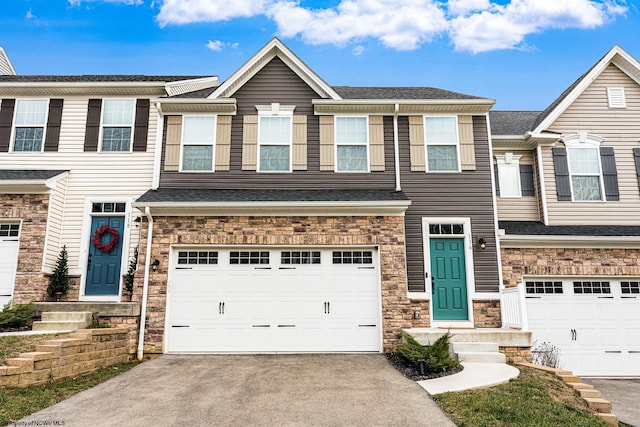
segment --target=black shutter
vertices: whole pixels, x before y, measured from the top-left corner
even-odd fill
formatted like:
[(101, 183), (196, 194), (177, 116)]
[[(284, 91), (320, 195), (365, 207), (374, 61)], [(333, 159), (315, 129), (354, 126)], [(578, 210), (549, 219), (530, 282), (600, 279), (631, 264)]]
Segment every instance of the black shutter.
[(499, 176), (498, 171), (498, 166), (497, 164), (493, 164), (494, 180), (495, 181), (496, 195), (499, 196), (500, 194)]
[(552, 151), (554, 163), (554, 169), (556, 182), (557, 198), (558, 201), (571, 201), (570, 177), (568, 169), (567, 153), (565, 148), (552, 148)]
[(0, 152), (8, 152), (9, 150), (13, 117), (14, 113), (15, 103), (15, 99), (3, 99), (0, 108)]
[(633, 152), (634, 156), (636, 170), (639, 187), (640, 187), (640, 148), (636, 147), (637, 148), (633, 148)]
[(523, 165), (519, 165), (520, 170), (521, 188), (522, 196), (535, 196), (534, 180), (533, 175), (533, 166), (525, 164)]
[(49, 152), (54, 152), (58, 151), (63, 104), (64, 100), (62, 99), (50, 99), (49, 104), (49, 108), (46, 135), (44, 146), (44, 151)]
[(133, 151), (138, 152), (142, 152), (146, 151), (147, 147), (148, 126), (149, 120), (149, 115), (150, 103), (149, 99), (138, 99), (136, 105), (136, 110), (133, 145)]
[(98, 150), (98, 142), (100, 130), (102, 99), (89, 99), (88, 106), (88, 110), (85, 135), (84, 148), (85, 152)]
[(613, 147), (600, 147), (600, 153), (605, 191), (606, 199), (608, 201), (617, 201), (620, 199), (618, 187), (618, 183), (616, 165)]

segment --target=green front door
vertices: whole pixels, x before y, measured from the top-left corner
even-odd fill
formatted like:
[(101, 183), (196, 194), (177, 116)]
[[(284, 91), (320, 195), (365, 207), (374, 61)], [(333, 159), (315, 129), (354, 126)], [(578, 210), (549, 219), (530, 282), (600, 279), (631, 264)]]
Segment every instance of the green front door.
[(464, 242), (464, 238), (430, 238), (430, 251), (433, 319), (437, 321), (446, 320), (468, 320), (468, 310)]

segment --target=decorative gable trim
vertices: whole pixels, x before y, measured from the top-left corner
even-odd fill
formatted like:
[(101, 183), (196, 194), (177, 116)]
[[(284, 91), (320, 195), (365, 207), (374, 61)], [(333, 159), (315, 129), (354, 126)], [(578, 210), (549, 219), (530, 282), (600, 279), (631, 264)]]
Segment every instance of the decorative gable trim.
[(174, 96), (203, 89), (215, 87), (219, 85), (219, 79), (216, 75), (211, 77), (208, 77), (196, 79), (184, 80), (166, 83), (165, 88), (168, 96)]
[(1, 46), (0, 49), (0, 75), (15, 75), (17, 74), (8, 56), (5, 51)]
[(209, 99), (224, 98), (232, 97), (236, 92), (240, 88), (255, 75), (276, 56), (278, 57), (290, 68), (308, 85), (322, 98), (330, 98), (334, 100), (338, 100), (342, 99), (328, 84), (313, 71), (278, 39), (274, 38), (252, 57), (239, 69), (234, 73), (208, 97)]

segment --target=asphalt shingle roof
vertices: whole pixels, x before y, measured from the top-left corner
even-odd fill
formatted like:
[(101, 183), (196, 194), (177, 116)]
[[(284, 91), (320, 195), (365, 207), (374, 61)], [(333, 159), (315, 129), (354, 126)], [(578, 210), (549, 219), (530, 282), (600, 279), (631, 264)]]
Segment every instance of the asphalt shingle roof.
[(391, 190), (231, 190), (225, 189), (221, 190), (213, 189), (165, 189), (149, 190), (136, 201), (142, 203), (167, 202), (262, 202), (321, 202), (340, 201), (351, 202), (380, 201), (398, 201), (409, 200), (404, 193)]
[(0, 181), (11, 180), (44, 180), (49, 179), (67, 171), (65, 170), (0, 170)]
[(521, 135), (533, 129), (533, 125), (541, 112), (539, 111), (489, 111), (492, 135)]
[(640, 226), (593, 225), (567, 226), (546, 226), (540, 222), (516, 221), (499, 221), (499, 228), (505, 230), (506, 235), (550, 235), (573, 236), (640, 236)]
[(480, 97), (429, 87), (363, 87), (341, 86), (333, 86), (333, 88), (339, 95), (345, 99), (437, 99), (450, 100), (473, 99), (484, 99)]

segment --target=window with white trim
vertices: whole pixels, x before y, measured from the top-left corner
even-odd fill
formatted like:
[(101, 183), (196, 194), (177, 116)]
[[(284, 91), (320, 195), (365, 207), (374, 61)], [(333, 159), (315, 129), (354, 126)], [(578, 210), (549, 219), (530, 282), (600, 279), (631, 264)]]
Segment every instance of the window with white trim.
[(214, 170), (215, 137), (216, 131), (216, 116), (184, 116), (182, 130), (182, 171), (205, 171), (210, 172)]
[(42, 152), (46, 124), (48, 109), (48, 100), (20, 99), (16, 101), (14, 137), (13, 152)]
[(135, 113), (135, 99), (104, 99), (102, 108), (101, 151), (114, 152), (127, 152), (131, 151)]
[(572, 189), (573, 199), (577, 201), (599, 201), (603, 200), (602, 193), (602, 175), (601, 170), (599, 148), (592, 145), (586, 145), (582, 146), (574, 146), (567, 149), (568, 163)]
[(496, 155), (496, 161), (498, 180), (500, 188), (500, 197), (505, 198), (519, 198), (523, 196), (522, 192), (520, 168), (519, 160), (523, 156), (510, 153), (506, 153), (503, 155)]
[(367, 117), (335, 117), (336, 147), (336, 172), (367, 172), (369, 163), (368, 158), (368, 132)]
[(609, 108), (626, 108), (626, 104), (625, 93), (624, 87), (607, 87), (607, 91), (608, 101)]
[(429, 172), (450, 172), (460, 171), (459, 144), (457, 117), (437, 117), (425, 117), (426, 169)]
[(292, 171), (291, 158), (292, 134), (292, 116), (259, 116), (258, 144), (259, 146), (258, 166), (258, 170), (262, 172), (288, 172)]

